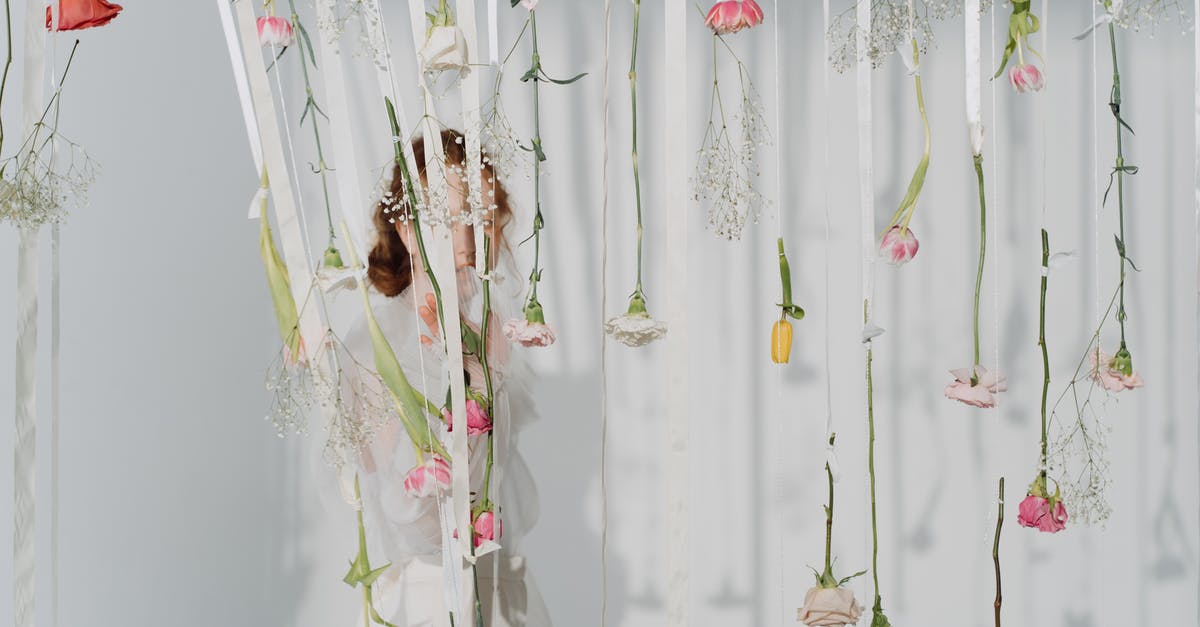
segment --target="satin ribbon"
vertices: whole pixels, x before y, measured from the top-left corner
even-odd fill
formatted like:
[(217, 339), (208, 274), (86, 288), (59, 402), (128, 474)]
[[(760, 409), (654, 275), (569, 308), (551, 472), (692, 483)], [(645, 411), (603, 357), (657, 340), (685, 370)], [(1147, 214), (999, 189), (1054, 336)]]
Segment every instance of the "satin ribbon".
[[(490, 205), (489, 199), (481, 187), (480, 94), (478, 72), (469, 70), (461, 78), (460, 84), (461, 90), (463, 130), (465, 148), (464, 170), (469, 174), (465, 177), (464, 185), (478, 195), (478, 200), (485, 208)], [(456, 4), (458, 25), (466, 42), (468, 67), (473, 68), (480, 64), (477, 44), (478, 40), (474, 2), (460, 2)], [(476, 251), (476, 269), (480, 274), (488, 271), (484, 249), (484, 236), (486, 232), (484, 228), (474, 228)], [(470, 201), (473, 193), (468, 193), (466, 197)]]
[(690, 151), (686, 134), (688, 105), (687, 76), (687, 4), (685, 0), (665, 0), (664, 33), (665, 70), (665, 118), (674, 122), (665, 126), (665, 198), (667, 218), (667, 276), (671, 277), (667, 291), (669, 329), (666, 342), (668, 368), (666, 390), (667, 414), (667, 444), (666, 457), (667, 479), (667, 626), (684, 627), (689, 625), (690, 563), (689, 492), (690, 482), (688, 404), (689, 395), (688, 374), (689, 363), (688, 314), (688, 258), (687, 171), (686, 160), (677, 157)]
[[(452, 416), (466, 416), (460, 310), (451, 230), (448, 224), (431, 227), (427, 243), (431, 245), (433, 270), (442, 288), (443, 339), (447, 354)], [(469, 563), (474, 564), (475, 558), (472, 554), (474, 536), (470, 497), (469, 454), (466, 429), (456, 429), (451, 434), (451, 454), (454, 460), (451, 469), (452, 499), (458, 536), (456, 545), (463, 560), (463, 575), (458, 586), (461, 593), (457, 617), (474, 617), (474, 580), (469, 575)], [(416, 73), (424, 102), (423, 131), (427, 185), (433, 190), (445, 185), (444, 158), (439, 129), (434, 120), (436, 102), (425, 81), (420, 53), (425, 37), (425, 8), (423, 0), (408, 0), (409, 15), (415, 49)]]
[[(335, 23), (332, 2), (316, 2), (318, 23), (323, 26), (318, 38), (321, 59), (320, 74), (323, 79), (325, 102), (334, 160), (333, 171), (336, 177), (338, 197), (342, 207), (342, 214), (345, 219), (356, 249), (360, 251), (368, 251), (371, 240), (369, 230), (373, 225), (373, 204), (366, 202), (361, 186), (360, 171), (350, 122), (351, 118), (346, 96), (346, 88), (337, 34), (324, 31), (326, 26)], [(362, 264), (367, 264), (369, 255), (362, 255)]]
[[(874, 266), (876, 255), (874, 228), (873, 154), (872, 137), (871, 79), (872, 63), (865, 51), (869, 49), (869, 38), (871, 18), (871, 2), (858, 2), (857, 7), (857, 44), (858, 56), (856, 74), (859, 161), (859, 194), (862, 244), (863, 250), (862, 279), (865, 323), (863, 328), (872, 329), (870, 302), (874, 289)], [(863, 342), (868, 344), (879, 333), (869, 334), (864, 332)]]
[[(35, 510), (37, 350), (39, 251), (40, 227), (23, 227), (19, 230), (17, 269), (17, 326), (15, 380), (14, 518), (13, 573), (15, 627), (32, 627), (35, 620), (35, 598), (36, 566), (35, 547), (36, 525)], [(41, 0), (27, 0), (25, 18), (23, 127), (26, 137), (32, 132), (44, 108), (45, 98), (45, 51), (47, 36), (44, 20), (45, 6)]]
[[(323, 325), (316, 306), (306, 306), (313, 281), (291, 184), (291, 177), (287, 168), (278, 118), (257, 35), (256, 19), (252, 7), (253, 0), (234, 0), (234, 8), (252, 104), (254, 109), (274, 206), (281, 252), (287, 266), (293, 297), (299, 308), (299, 332), (310, 357), (315, 356), (324, 337)], [(319, 360), (313, 359), (309, 362), (316, 368), (322, 367)]]
[[(252, 155), (256, 179), (261, 177), (263, 158), (261, 141), (250, 92), (240, 44), (229, 0), (215, 0), (217, 5), (237, 90), (243, 118)], [(259, 215), (259, 207), (257, 194), (255, 200), (250, 203), (249, 218), (256, 219)]]
[(500, 63), (499, 47), (498, 9), (498, 4), (499, 0), (488, 0), (488, 18), (489, 40), (489, 61), (491, 65), (495, 66)]
[(965, 89), (967, 122), (972, 154), (977, 155), (982, 153), (983, 134), (981, 104), (981, 25), (980, 0), (964, 0), (965, 44)]

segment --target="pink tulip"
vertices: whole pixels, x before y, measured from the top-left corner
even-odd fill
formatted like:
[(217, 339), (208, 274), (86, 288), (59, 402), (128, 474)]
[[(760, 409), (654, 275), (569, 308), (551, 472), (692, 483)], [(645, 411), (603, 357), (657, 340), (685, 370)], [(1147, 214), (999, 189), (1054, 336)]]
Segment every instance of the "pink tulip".
[[(977, 365), (973, 368), (963, 368), (950, 371), (956, 380), (945, 388), (944, 393), (946, 397), (979, 408), (990, 408), (996, 405), (995, 393), (1006, 391), (1006, 377), (1000, 372), (990, 372), (983, 366)], [(972, 380), (973, 374), (977, 382), (972, 386)]]
[(289, 21), (281, 17), (271, 15), (257, 18), (257, 25), (260, 46), (272, 46), (280, 48), (289, 46), (294, 43), (294, 35), (293, 28)]
[(723, 35), (737, 32), (743, 29), (753, 27), (762, 23), (764, 18), (764, 12), (754, 0), (723, 0), (715, 3), (707, 14), (705, 21), (705, 25), (712, 29), (716, 34)]
[(425, 498), (435, 496), (440, 492), (450, 491), (451, 486), (450, 465), (438, 455), (431, 455), (424, 463), (413, 468), (406, 474), (404, 482), (404, 489), (407, 495), (416, 498)]
[(1049, 501), (1045, 497), (1029, 494), (1021, 503), (1019, 507), (1018, 523), (1023, 527), (1036, 528), (1040, 531), (1050, 533), (1056, 533), (1064, 529), (1068, 516), (1062, 501), (1056, 502), (1052, 508)]
[(1044, 87), (1045, 83), (1044, 77), (1035, 65), (1031, 64), (1017, 64), (1009, 71), (1009, 80), (1015, 90), (1019, 93), (1026, 93), (1039, 91)]
[(891, 264), (899, 266), (913, 259), (919, 250), (919, 242), (911, 230), (896, 224), (888, 230), (881, 239), (880, 249), (880, 255)]
[[(477, 435), (489, 432), (492, 428), (492, 424), (490, 418), (479, 403), (473, 398), (466, 398), (466, 405), (468, 435)], [(448, 430), (452, 432), (454, 422), (452, 412), (443, 409), (443, 415), (448, 425)]]
[(1145, 384), (1140, 375), (1134, 371), (1131, 375), (1127, 375), (1113, 368), (1113, 358), (1098, 349), (1089, 353), (1091, 367), (1090, 376), (1095, 382), (1100, 384), (1107, 390), (1114, 393), (1141, 387)]
[(491, 511), (484, 511), (479, 514), (474, 523), (474, 543), (477, 548), (481, 546), (484, 541), (496, 541), (502, 536), (502, 520)]
[(523, 318), (514, 318), (506, 321), (503, 326), (503, 333), (509, 341), (525, 347), (545, 347), (554, 343), (556, 339), (555, 331), (548, 325), (544, 323), (530, 322)]

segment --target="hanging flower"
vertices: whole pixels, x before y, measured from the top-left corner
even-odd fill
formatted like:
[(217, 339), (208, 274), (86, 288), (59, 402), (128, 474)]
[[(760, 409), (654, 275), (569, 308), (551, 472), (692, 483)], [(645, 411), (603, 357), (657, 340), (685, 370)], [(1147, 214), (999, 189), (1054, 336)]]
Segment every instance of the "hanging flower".
[(508, 341), (527, 347), (544, 347), (549, 346), (555, 342), (556, 336), (553, 328), (543, 322), (531, 322), (522, 318), (515, 318), (506, 321), (503, 326), (503, 332)]
[(774, 363), (779, 364), (783, 364), (788, 363), (789, 359), (793, 336), (793, 327), (787, 320), (782, 319), (775, 322), (772, 328), (771, 339), (771, 358)]
[(640, 347), (664, 337), (667, 331), (666, 324), (654, 319), (648, 314), (644, 297), (640, 292), (635, 292), (625, 314), (611, 317), (605, 322), (605, 331), (615, 339), (629, 347)]
[(1031, 64), (1027, 64), (1014, 66), (1009, 73), (1009, 79), (1011, 84), (1016, 91), (1021, 94), (1040, 91), (1045, 86), (1045, 78), (1035, 65)]
[(806, 595), (804, 606), (799, 610), (798, 619), (805, 624), (811, 627), (824, 626), (835, 626), (839, 627), (857, 623), (862, 611), (855, 598), (853, 591), (840, 587), (830, 588), (814, 587), (809, 589)]
[(496, 542), (502, 535), (502, 521), (498, 515), (491, 511), (483, 511), (478, 514), (473, 525), (475, 534), (474, 543), (477, 548), (481, 546), (485, 541)]
[(999, 78), (1004, 72), (1014, 51), (1017, 56), (1017, 63), (1009, 73), (1010, 83), (1018, 93), (1036, 92), (1044, 87), (1044, 77), (1035, 65), (1026, 62), (1024, 54), (1027, 49), (1037, 56), (1036, 51), (1029, 46), (1028, 37), (1040, 30), (1040, 23), (1036, 15), (1031, 12), (1031, 0), (1013, 0), (1008, 30), (1008, 37), (1000, 65), (993, 78)]
[(416, 498), (426, 498), (435, 496), (440, 492), (448, 491), (451, 487), (451, 473), (449, 464), (441, 457), (435, 454), (408, 471), (403, 482), (405, 492), (408, 496)]
[(950, 371), (955, 377), (956, 381), (946, 386), (944, 393), (946, 397), (978, 408), (990, 408), (995, 406), (996, 400), (994, 394), (1000, 392), (1006, 391), (1006, 378), (1000, 371), (990, 372), (980, 364), (973, 367), (956, 369)]
[(264, 47), (272, 46), (278, 48), (282, 48), (292, 45), (295, 40), (293, 28), (290, 22), (285, 18), (273, 15), (269, 15), (257, 18), (258, 37), (260, 45)]
[(880, 255), (890, 264), (898, 266), (902, 265), (913, 259), (919, 250), (919, 242), (914, 233), (907, 226), (893, 225), (882, 237), (879, 249)]
[(713, 5), (706, 16), (705, 25), (712, 29), (717, 35), (725, 35), (756, 26), (763, 22), (764, 14), (762, 10), (754, 0), (722, 0)]
[(462, 31), (456, 24), (447, 4), (446, 0), (441, 0), (437, 12), (428, 15), (430, 22), (425, 41), (420, 52), (420, 57), (426, 71), (436, 71), (451, 70), (460, 71), (466, 69), (468, 64), (468, 50), (465, 36)]
[(521, 0), (520, 4), (529, 11), (533, 12), (540, 0)]
[(787, 363), (789, 359), (793, 334), (793, 328), (787, 317), (800, 321), (805, 315), (804, 310), (792, 302), (792, 292), (790, 266), (785, 253), (784, 239), (780, 237), (777, 241), (778, 255), (781, 281), (782, 301), (776, 305), (780, 308), (780, 319), (773, 325), (771, 337), (771, 356), (773, 361), (778, 364)]
[[(60, 0), (57, 31), (79, 30), (103, 26), (114, 19), (123, 9), (122, 5), (113, 4), (103, 0)], [(52, 8), (48, 6), (46, 10), (46, 29), (54, 28), (52, 21)]]
[(1115, 357), (1110, 357), (1098, 348), (1089, 353), (1090, 373), (1091, 378), (1107, 390), (1114, 393), (1141, 387), (1144, 385), (1141, 376), (1132, 369), (1131, 359), (1126, 349), (1120, 349)]
[(1019, 506), (1018, 522), (1022, 527), (1034, 528), (1046, 533), (1056, 533), (1064, 529), (1068, 518), (1065, 506), (1062, 502), (1060, 492), (1056, 489), (1054, 496), (1048, 495), (1044, 473), (1038, 475), (1037, 479), (1031, 484), (1026, 497)]
[[(466, 407), (468, 435), (477, 435), (486, 433), (492, 431), (492, 423), (490, 418), (480, 403), (474, 398), (467, 398), (465, 403)], [(448, 410), (443, 410), (443, 416), (448, 426), (448, 430), (452, 432), (454, 423), (452, 412)]]

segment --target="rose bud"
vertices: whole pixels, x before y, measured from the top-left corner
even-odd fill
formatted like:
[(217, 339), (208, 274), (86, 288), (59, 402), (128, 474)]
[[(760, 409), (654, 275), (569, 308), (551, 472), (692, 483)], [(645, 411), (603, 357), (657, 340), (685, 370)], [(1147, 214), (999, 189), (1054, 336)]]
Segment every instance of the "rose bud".
[(893, 225), (882, 237), (880, 247), (880, 255), (891, 264), (899, 266), (913, 259), (919, 250), (919, 242), (911, 230), (899, 225)]
[(1039, 91), (1044, 87), (1045, 83), (1044, 77), (1035, 65), (1031, 64), (1026, 64), (1022, 65), (1018, 64), (1011, 69), (1009, 73), (1009, 80), (1015, 90), (1020, 94)]

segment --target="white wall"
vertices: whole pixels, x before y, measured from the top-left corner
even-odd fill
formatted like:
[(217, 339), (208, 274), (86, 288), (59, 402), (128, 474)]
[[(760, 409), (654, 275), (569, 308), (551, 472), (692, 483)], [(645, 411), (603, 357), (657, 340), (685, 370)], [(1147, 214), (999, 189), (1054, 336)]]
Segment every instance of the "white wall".
[[(255, 183), (213, 2), (133, 3), (110, 28), (86, 33), (64, 103), (65, 128), (105, 166), (88, 207), (76, 210), (63, 231), (61, 625), (348, 625), (358, 597), (339, 581), (354, 544), (349, 510), (319, 504), (305, 440), (275, 438), (262, 379), (277, 342), (256, 249), (256, 225), (243, 217)], [(785, 171), (783, 213), (799, 302), (809, 311), (798, 327), (793, 363), (779, 373), (768, 362), (766, 337), (777, 289), (772, 208), (739, 244), (720, 241), (704, 230), (704, 211), (696, 206), (691, 227), (692, 363), (668, 364), (660, 346), (637, 352), (609, 346), (610, 625), (655, 625), (663, 620), (663, 372), (688, 366), (692, 383), (692, 620), (695, 625), (790, 624), (823, 554), (824, 328), (830, 328), (832, 404), (842, 465), (835, 550), (842, 573), (868, 567), (870, 550), (862, 364), (853, 75), (832, 77), (830, 100), (821, 101), (820, 2), (784, 6), (782, 165), (765, 152), (762, 191), (773, 196), (777, 171)], [(1049, 327), (1055, 394), (1062, 389), (1094, 323), (1097, 279), (1105, 298), (1114, 282), (1112, 207), (1094, 224), (1094, 174), (1104, 177), (1112, 157), (1105, 45), (1098, 48), (1099, 82), (1092, 82), (1092, 44), (1069, 39), (1090, 22), (1086, 2), (1050, 14), (1049, 90), (1020, 98), (1000, 84), (989, 111), (989, 186), (999, 194), (984, 295), (984, 353), (1009, 373), (1010, 389), (999, 412), (970, 411), (940, 397), (948, 369), (968, 362), (976, 219), (975, 191), (962, 112), (961, 25), (945, 25), (923, 67), (934, 136), (933, 166), (914, 227), (923, 241), (919, 258), (901, 271), (880, 267), (876, 316), (888, 333), (876, 343), (881, 575), (885, 606), (896, 625), (989, 625), (992, 589), (988, 537), (995, 479), (1007, 476), (1010, 512), (1036, 469), (1040, 364), (1036, 343), (1038, 240), (1043, 181), (1053, 249), (1079, 251), (1079, 261), (1052, 276)], [(1171, 26), (1156, 37), (1121, 33), (1130, 162), (1143, 168), (1129, 183), (1128, 251), (1143, 271), (1129, 279), (1130, 343), (1147, 387), (1109, 404), (1113, 516), (1106, 527), (1041, 536), (1007, 520), (1002, 543), (1008, 624), (1070, 627), (1192, 623), (1198, 616), (1196, 238), (1192, 183), (1192, 39)], [(548, 253), (544, 303), (561, 332), (558, 345), (535, 355), (543, 420), (523, 441), (541, 491), (543, 518), (526, 544), (538, 582), (559, 625), (599, 623), (599, 386), (602, 2), (545, 2), (540, 6), (543, 58), (551, 73), (592, 72), (580, 85), (543, 89)], [(662, 151), (661, 9), (649, 2), (643, 7), (642, 118), (650, 307), (665, 314), (663, 161), (694, 158)], [(910, 83), (893, 60), (875, 74), (877, 228), (900, 197), (920, 147)], [(632, 202), (626, 138), (627, 3), (615, 2), (609, 312), (619, 310), (632, 280)], [(752, 68), (772, 120), (775, 112), (771, 32), (764, 28), (731, 39)], [(693, 24), (690, 130), (698, 142), (708, 96), (708, 38)], [(47, 564), (47, 433), (39, 432), (39, 558)], [(528, 93), (514, 82), (505, 99), (519, 131), (529, 130)], [(830, 204), (830, 296), (825, 317), (824, 201)], [(14, 311), (0, 307), (0, 344), (13, 346)], [(833, 140), (828, 175), (821, 159), (826, 115)], [(506, 37), (514, 35), (521, 14), (502, 5)], [(0, 464), (0, 493), (11, 494), (11, 464)], [(0, 507), (0, 537), (11, 535), (9, 506)], [(1093, 114), (1099, 116), (1099, 165), (1093, 163)], [(860, 600), (870, 605), (869, 578), (854, 582)], [(12, 271), (0, 274), (0, 294), (15, 290)], [(391, 33), (408, 33), (398, 4)], [(0, 228), (4, 250), (15, 251), (15, 235)], [(44, 613), (48, 580), (43, 567), (38, 591)], [(0, 589), (11, 589), (11, 568), (0, 568)], [(0, 380), (12, 381), (11, 359), (2, 359)], [(0, 430), (0, 450), (11, 450), (11, 429)], [(1049, 131), (1042, 177), (1042, 115)], [(12, 615), (9, 594), (3, 594), (0, 615)]]

